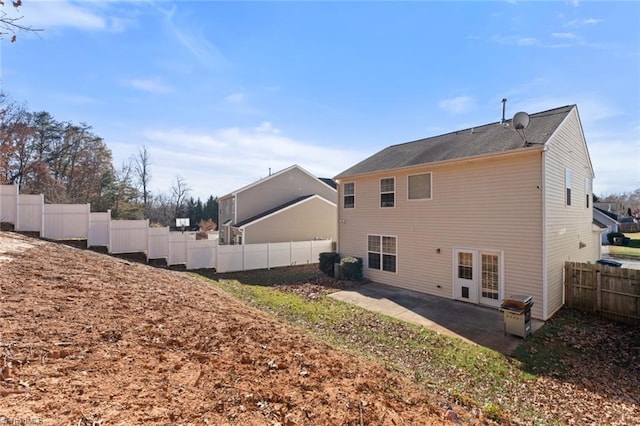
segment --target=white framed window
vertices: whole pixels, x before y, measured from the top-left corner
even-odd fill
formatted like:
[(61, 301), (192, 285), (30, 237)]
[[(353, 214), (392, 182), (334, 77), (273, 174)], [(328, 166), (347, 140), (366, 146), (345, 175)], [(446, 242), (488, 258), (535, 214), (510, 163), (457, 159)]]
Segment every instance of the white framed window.
[(571, 206), (572, 202), (572, 186), (571, 181), (572, 175), (571, 170), (567, 168), (565, 171), (565, 181), (566, 197), (565, 195), (566, 206)]
[(408, 176), (408, 200), (428, 200), (432, 199), (432, 173), (427, 173)]
[(395, 178), (384, 178), (380, 180), (380, 207), (394, 207), (395, 203)]
[(343, 190), (343, 208), (355, 208), (355, 182), (344, 183)]
[(590, 206), (591, 192), (591, 179), (589, 178), (585, 178), (585, 208), (589, 208)]
[(396, 268), (397, 260), (396, 256), (397, 246), (397, 238), (394, 236), (372, 235), (368, 235), (368, 268), (391, 272), (396, 272)]

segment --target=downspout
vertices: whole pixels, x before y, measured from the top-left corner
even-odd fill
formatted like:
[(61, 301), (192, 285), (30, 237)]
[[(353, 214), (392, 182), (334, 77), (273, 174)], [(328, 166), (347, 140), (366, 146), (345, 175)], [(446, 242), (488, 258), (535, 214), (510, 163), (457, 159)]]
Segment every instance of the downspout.
[(342, 224), (340, 216), (341, 208), (341, 185), (340, 180), (336, 180), (337, 188), (337, 193), (338, 197), (337, 197), (336, 220), (337, 224), (336, 233), (337, 242), (336, 240), (336, 252), (339, 253), (341, 248), (339, 247), (340, 241), (340, 233)]
[[(542, 179), (543, 179), (541, 191), (542, 201), (542, 289), (543, 299), (542, 303), (543, 311), (543, 319), (546, 321), (548, 313), (548, 286), (547, 253), (547, 222), (546, 199), (546, 154), (547, 147), (545, 146), (541, 152), (541, 157)], [(563, 293), (563, 300), (564, 298), (564, 291)]]

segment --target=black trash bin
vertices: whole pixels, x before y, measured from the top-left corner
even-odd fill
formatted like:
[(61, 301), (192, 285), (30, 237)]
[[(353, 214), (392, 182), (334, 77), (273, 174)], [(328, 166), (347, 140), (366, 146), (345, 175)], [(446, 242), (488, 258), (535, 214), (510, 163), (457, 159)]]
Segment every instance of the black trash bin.
[(622, 266), (622, 263), (609, 259), (601, 259), (596, 262), (597, 263), (601, 265), (609, 266), (618, 268)]
[(531, 308), (533, 305), (533, 299), (531, 296), (521, 295), (512, 295), (502, 301), (501, 308), (500, 308), (504, 315), (504, 334), (510, 334), (524, 338), (530, 335), (532, 331), (531, 326)]

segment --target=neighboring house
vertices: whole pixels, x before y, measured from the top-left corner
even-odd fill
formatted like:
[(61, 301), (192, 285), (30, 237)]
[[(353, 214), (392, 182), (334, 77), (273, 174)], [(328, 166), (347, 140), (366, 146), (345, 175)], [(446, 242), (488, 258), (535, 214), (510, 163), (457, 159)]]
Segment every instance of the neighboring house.
[(624, 214), (626, 212), (622, 203), (618, 202), (595, 202), (593, 207), (601, 210), (609, 212), (616, 215), (620, 214)]
[(317, 239), (336, 239), (337, 229), (336, 217), (337, 213), (337, 193), (335, 182), (329, 179), (319, 179), (296, 164), (290, 167), (230, 193), (219, 199), (219, 245), (236, 244), (248, 244), (273, 242), (307, 241)]
[(607, 237), (607, 234), (611, 232), (619, 232), (620, 223), (617, 219), (617, 215), (609, 211), (601, 209), (595, 206), (594, 205), (593, 211), (593, 215), (594, 221), (596, 221), (603, 225), (607, 229), (603, 231), (601, 238), (601, 244), (609, 244)]
[(546, 321), (563, 305), (563, 273), (565, 261), (596, 261), (600, 254), (600, 229), (593, 226), (591, 195), (593, 170), (576, 105), (572, 105), (530, 115), (529, 126), (517, 131), (509, 120), (388, 147), (336, 176), (339, 191), (338, 226), (338, 244), (340, 255), (362, 257), (364, 264), (364, 275), (373, 281), (453, 299), (499, 308), (502, 298), (512, 295), (528, 295), (534, 297), (533, 316)]

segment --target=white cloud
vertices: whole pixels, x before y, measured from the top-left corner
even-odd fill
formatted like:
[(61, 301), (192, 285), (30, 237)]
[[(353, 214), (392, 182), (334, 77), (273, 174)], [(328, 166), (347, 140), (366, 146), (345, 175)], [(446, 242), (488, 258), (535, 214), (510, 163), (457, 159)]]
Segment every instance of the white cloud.
[[(156, 192), (168, 192), (172, 182), (178, 174), (182, 176), (191, 188), (193, 197), (221, 196), (266, 176), (270, 169), (274, 172), (297, 164), (319, 177), (332, 177), (366, 157), (364, 153), (320, 146), (312, 143), (295, 140), (286, 136), (269, 122), (264, 122), (252, 128), (231, 127), (212, 131), (198, 131), (179, 129), (153, 129), (144, 132), (139, 139), (139, 144), (147, 146), (151, 157), (152, 171), (152, 189)], [(134, 155), (137, 148), (130, 143), (116, 142), (111, 143), (115, 161), (124, 161)]]
[(230, 103), (234, 104), (238, 104), (243, 103), (246, 99), (246, 98), (245, 94), (241, 93), (233, 93), (225, 97), (225, 100)]
[(174, 5), (171, 10), (166, 10), (157, 5), (159, 9), (165, 18), (165, 27), (170, 36), (174, 39), (203, 65), (209, 68), (216, 69), (227, 65), (227, 61), (218, 49), (206, 36), (202, 27), (193, 27), (193, 23), (182, 23), (176, 12), (178, 7)]
[(280, 133), (280, 130), (274, 127), (273, 127), (271, 123), (267, 121), (263, 122), (259, 125), (260, 126), (255, 127), (255, 131), (261, 133), (276, 133), (274, 134)]
[(143, 91), (154, 93), (167, 93), (172, 91), (171, 87), (164, 84), (158, 79), (135, 79), (121, 80), (121, 84), (130, 87)]
[(573, 33), (569, 32), (563, 32), (561, 33), (552, 33), (552, 36), (557, 38), (568, 39), (578, 39), (579, 37)]
[(630, 192), (640, 188), (640, 137), (634, 138), (628, 134), (622, 134), (591, 132), (586, 132), (588, 146), (596, 177), (594, 181), (594, 194), (601, 195)]
[(456, 98), (441, 100), (437, 105), (443, 110), (449, 113), (456, 114), (460, 114), (468, 111), (472, 109), (475, 105), (475, 101), (472, 97), (468, 96), (461, 96)]
[(612, 105), (595, 99), (578, 99), (577, 103), (580, 116), (583, 121), (593, 122), (607, 119), (618, 116), (622, 113), (621, 112), (618, 107)]
[(598, 24), (604, 21), (603, 19), (595, 18), (587, 18), (585, 19), (574, 19), (570, 21), (569, 20), (565, 25), (572, 26), (593, 25)]
[(501, 44), (505, 45), (528, 46), (540, 46), (541, 44), (539, 40), (533, 37), (529, 37), (518, 35), (513, 35), (509, 36), (493, 36), (491, 41)]
[(48, 31), (66, 27), (92, 31), (96, 30), (123, 31), (128, 23), (128, 18), (113, 15), (106, 4), (89, 1), (82, 2), (69, 0), (39, 1), (24, 1), (21, 7), (17, 9), (7, 6), (3, 8), (10, 17), (21, 17), (21, 25)]

